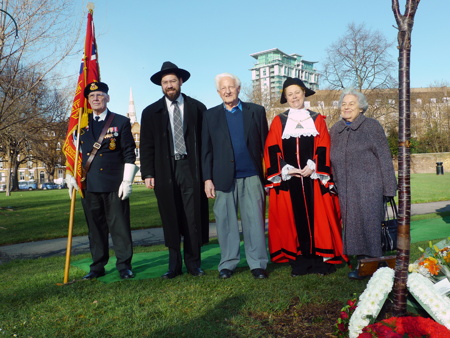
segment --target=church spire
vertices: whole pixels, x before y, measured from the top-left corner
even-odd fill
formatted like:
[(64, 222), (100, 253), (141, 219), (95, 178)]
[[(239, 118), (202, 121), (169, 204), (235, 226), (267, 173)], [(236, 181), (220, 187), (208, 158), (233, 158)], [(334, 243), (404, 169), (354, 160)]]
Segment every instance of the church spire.
[(133, 96), (131, 87), (130, 86), (130, 91), (129, 104), (128, 108), (127, 117), (130, 118), (130, 121), (132, 125), (136, 122), (136, 113)]

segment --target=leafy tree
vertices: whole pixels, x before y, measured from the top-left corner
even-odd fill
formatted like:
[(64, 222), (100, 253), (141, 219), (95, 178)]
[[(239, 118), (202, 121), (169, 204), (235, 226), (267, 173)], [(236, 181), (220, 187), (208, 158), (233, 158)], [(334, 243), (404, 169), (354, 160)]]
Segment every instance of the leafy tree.
[(442, 129), (438, 122), (434, 121), (432, 127), (428, 129), (426, 133), (419, 138), (419, 143), (423, 153), (429, 153), (446, 152), (450, 151), (450, 147), (448, 135), (444, 134), (441, 129)]
[(388, 143), (392, 156), (394, 156), (394, 157), (398, 155), (398, 131), (396, 128), (392, 128), (388, 130), (387, 137)]

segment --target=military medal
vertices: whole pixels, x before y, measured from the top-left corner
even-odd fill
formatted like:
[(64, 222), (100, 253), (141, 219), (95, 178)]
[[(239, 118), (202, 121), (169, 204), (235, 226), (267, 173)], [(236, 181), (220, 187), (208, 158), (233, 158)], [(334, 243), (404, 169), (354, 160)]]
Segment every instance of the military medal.
[(109, 149), (111, 150), (115, 150), (116, 148), (116, 141), (115, 143), (116, 139), (115, 138), (111, 138), (110, 140)]

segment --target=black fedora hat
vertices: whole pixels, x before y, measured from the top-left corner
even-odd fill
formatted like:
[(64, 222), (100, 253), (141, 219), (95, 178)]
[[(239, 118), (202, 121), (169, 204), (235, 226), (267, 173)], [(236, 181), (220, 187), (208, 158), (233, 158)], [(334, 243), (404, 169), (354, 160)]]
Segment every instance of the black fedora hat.
[(91, 92), (98, 91), (105, 92), (103, 93), (108, 94), (109, 88), (107, 84), (106, 83), (94, 81), (94, 82), (89, 83), (85, 88), (84, 90), (84, 94), (85, 98), (88, 98), (88, 96)]
[(297, 85), (305, 90), (305, 97), (311, 96), (312, 95), (316, 92), (306, 87), (302, 81), (298, 78), (296, 78), (288, 77), (283, 84), (283, 89), (281, 94), (280, 103), (283, 104), (287, 102), (284, 93), (285, 88), (292, 85)]
[(157, 85), (161, 85), (161, 80), (164, 75), (172, 73), (176, 74), (179, 77), (183, 79), (183, 82), (185, 82), (189, 79), (190, 75), (191, 74), (187, 71), (183, 69), (179, 68), (174, 64), (171, 62), (167, 61), (163, 63), (163, 64), (160, 71), (154, 74), (150, 79), (153, 83)]

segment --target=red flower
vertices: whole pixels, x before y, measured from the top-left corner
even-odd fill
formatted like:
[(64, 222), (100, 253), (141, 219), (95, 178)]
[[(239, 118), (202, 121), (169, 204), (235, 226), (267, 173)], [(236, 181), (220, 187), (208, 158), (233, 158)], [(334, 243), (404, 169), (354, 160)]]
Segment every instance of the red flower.
[(338, 324), (337, 323), (338, 330), (342, 332), (345, 332), (346, 330), (346, 328), (344, 324), (342, 323)]
[(410, 337), (421, 337), (425, 336), (429, 337), (450, 338), (450, 331), (444, 326), (431, 319), (420, 317), (393, 317), (367, 326), (363, 329), (363, 333), (358, 337), (375, 337), (396, 338), (400, 338), (406, 335)]
[(356, 302), (356, 300), (348, 300), (347, 302), (347, 306), (348, 305), (351, 307), (355, 306)]
[(349, 314), (347, 312), (341, 311), (340, 314), (340, 318), (345, 319), (349, 318)]

